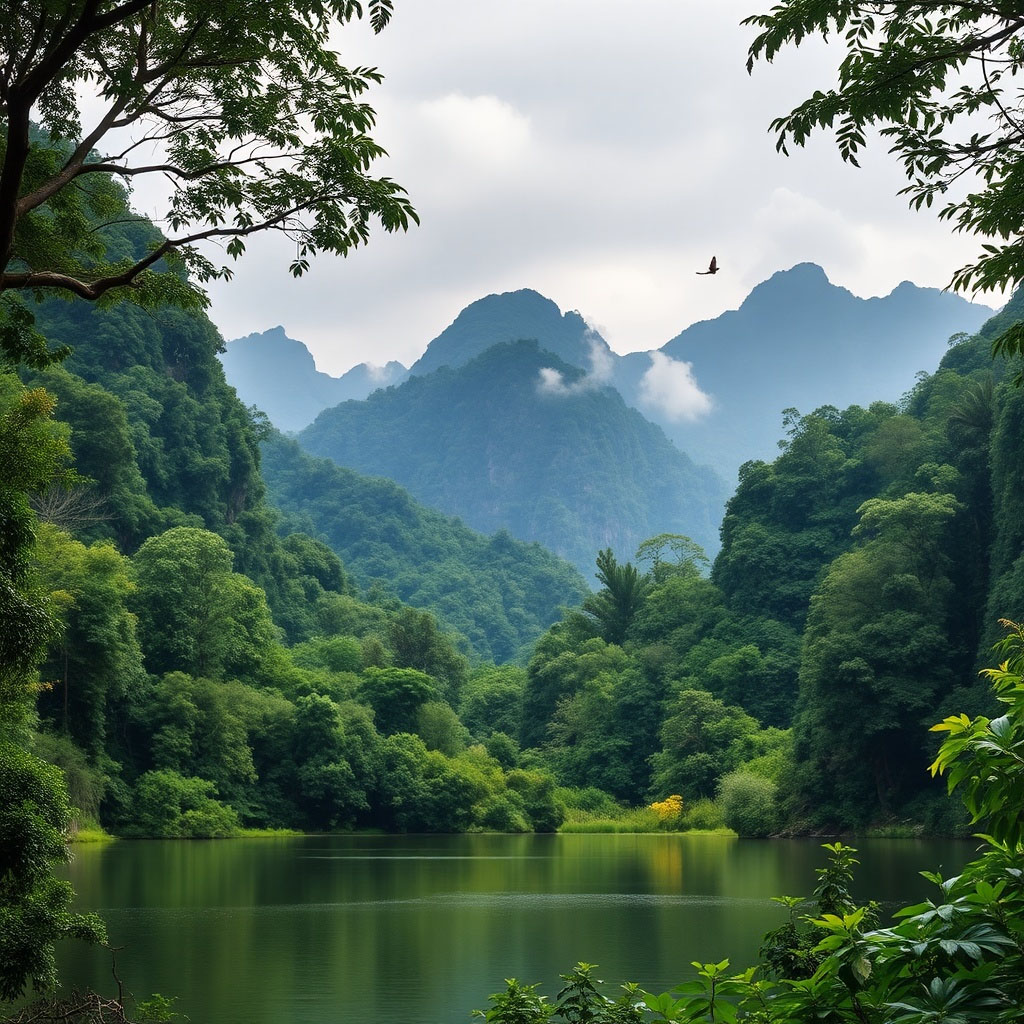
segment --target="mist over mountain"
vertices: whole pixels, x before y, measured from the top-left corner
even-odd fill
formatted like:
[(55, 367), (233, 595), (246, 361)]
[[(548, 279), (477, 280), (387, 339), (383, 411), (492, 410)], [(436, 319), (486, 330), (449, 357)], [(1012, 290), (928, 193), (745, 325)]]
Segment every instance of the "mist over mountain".
[(460, 518), (484, 533), (506, 528), (517, 539), (537, 541), (591, 575), (597, 550), (609, 546), (631, 558), (640, 541), (660, 532), (686, 533), (713, 552), (717, 547), (717, 528), (728, 489), (712, 469), (697, 466), (665, 437), (664, 432), (625, 404), (616, 390), (602, 385), (599, 375), (573, 366), (544, 351), (533, 340), (496, 345), (458, 368), (447, 366), (376, 393), (363, 402), (347, 402), (323, 412), (298, 438), (304, 449), (362, 473), (386, 476), (408, 488), (418, 500)]
[(688, 327), (658, 350), (618, 356), (576, 310), (563, 313), (553, 301), (529, 289), (486, 296), (470, 304), (433, 340), (408, 372), (394, 361), (380, 370), (361, 363), (339, 379), (317, 372), (309, 351), (279, 328), (230, 343), (222, 359), (229, 379), (245, 402), (264, 409), (278, 428), (294, 432), (309, 424), (319, 411), (349, 399), (362, 399), (376, 389), (445, 367), (459, 368), (497, 344), (530, 338), (571, 366), (585, 370), (597, 383), (614, 386), (631, 406), (662, 427), (670, 439), (698, 463), (710, 463), (730, 480), (744, 460), (774, 457), (782, 431), (782, 411), (793, 406), (804, 413), (825, 404), (845, 405), (897, 399), (911, 387), (920, 369), (937, 364), (951, 335), (975, 332), (993, 311), (953, 294), (904, 282), (886, 296), (863, 299), (830, 282), (822, 267), (807, 262), (777, 273), (754, 289), (738, 309)]
[(317, 370), (313, 357), (304, 344), (287, 336), (282, 325), (229, 342), (220, 357), (229, 381), (246, 405), (254, 405), (267, 414), (274, 426), (283, 431), (297, 431), (308, 425), (319, 411), (347, 400), (364, 398), (373, 391), (405, 379), (408, 372), (403, 365), (393, 360), (382, 367), (359, 364), (337, 378)]
[[(840, 408), (880, 400), (895, 401), (913, 386), (917, 372), (939, 363), (951, 335), (976, 332), (992, 312), (988, 307), (968, 302), (955, 294), (903, 282), (887, 296), (863, 299), (830, 282), (821, 267), (806, 262), (776, 274), (755, 288), (738, 309), (690, 326), (659, 349), (660, 354), (634, 353), (616, 360), (614, 381), (626, 400), (662, 426), (678, 446), (727, 473), (751, 458), (774, 458), (782, 431), (782, 410), (793, 406), (805, 413), (829, 403)], [(689, 396), (684, 388), (656, 387), (669, 373), (678, 376), (683, 364), (689, 362), (696, 385), (710, 398), (710, 408), (705, 415), (686, 416)]]
[(754, 289), (739, 308), (686, 328), (658, 350), (618, 356), (576, 311), (562, 314), (554, 303), (529, 289), (485, 297), (470, 305), (429, 346), (410, 372), (423, 372), (444, 365), (458, 367), (497, 342), (529, 337), (574, 366), (596, 371), (602, 381), (617, 388), (627, 403), (664, 429), (669, 438), (698, 462), (712, 464), (730, 479), (742, 462), (755, 458), (774, 458), (782, 431), (782, 410), (793, 406), (805, 413), (826, 403), (838, 406), (897, 399), (910, 388), (919, 370), (937, 364), (952, 334), (976, 332), (993, 310), (947, 292), (903, 282), (887, 296), (864, 299), (830, 282), (822, 267), (805, 262), (777, 273)]

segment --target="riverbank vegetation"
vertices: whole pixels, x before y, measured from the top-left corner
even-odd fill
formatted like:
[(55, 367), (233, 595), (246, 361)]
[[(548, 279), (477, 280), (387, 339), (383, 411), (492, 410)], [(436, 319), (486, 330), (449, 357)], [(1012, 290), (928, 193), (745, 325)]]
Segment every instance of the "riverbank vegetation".
[(1006, 621), (1007, 635), (998, 645), (1006, 660), (987, 672), (1002, 712), (998, 717), (952, 715), (931, 729), (947, 735), (932, 765), (932, 775), (946, 776), (949, 790), (958, 792), (975, 828), (983, 828), (982, 853), (953, 878), (923, 871), (935, 888), (931, 899), (897, 910), (888, 924), (877, 903), (857, 904), (849, 891), (857, 863), (854, 849), (841, 843), (827, 844), (828, 861), (810, 898), (779, 897), (789, 912), (789, 919), (764, 937), (758, 964), (740, 972), (726, 959), (693, 962), (695, 976), (669, 992), (649, 993), (628, 982), (611, 993), (603, 990), (594, 965), (580, 963), (561, 978), (563, 984), (552, 999), (512, 978), (479, 1016), (490, 1024), (545, 1024), (550, 1021), (595, 1024), (643, 1024), (648, 1021), (849, 1021), (912, 1024), (940, 1021), (1021, 1021), (1024, 1002), (1024, 827), (1020, 814), (1024, 793), (1019, 751), (1024, 743), (1024, 627)]

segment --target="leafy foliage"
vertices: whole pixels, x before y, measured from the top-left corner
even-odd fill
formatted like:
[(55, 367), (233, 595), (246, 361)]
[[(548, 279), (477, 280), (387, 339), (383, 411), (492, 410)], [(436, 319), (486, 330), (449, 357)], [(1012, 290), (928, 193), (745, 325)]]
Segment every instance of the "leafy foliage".
[(897, 910), (892, 924), (879, 928), (876, 905), (857, 906), (850, 893), (856, 850), (839, 843), (827, 845), (829, 864), (820, 870), (812, 901), (788, 897), (780, 899), (790, 912), (789, 920), (766, 936), (759, 965), (735, 975), (727, 961), (693, 964), (697, 977), (661, 994), (643, 992), (634, 985), (622, 986), (627, 998), (614, 1000), (602, 993), (592, 965), (578, 964), (553, 1004), (531, 987), (509, 979), (506, 991), (493, 996), (485, 1020), (541, 1023), (556, 1017), (569, 1021), (754, 1021), (799, 1024), (817, 1021), (917, 1024), (929, 1022), (1020, 1021), (1024, 995), (1024, 851), (1018, 811), (1024, 799), (1024, 779), (1016, 753), (1024, 723), (1024, 627), (1007, 622), (1010, 632), (1001, 645), (1009, 659), (990, 675), (1008, 713), (998, 720), (950, 718), (934, 728), (949, 733), (933, 769), (949, 773), (951, 787), (961, 789), (974, 815), (987, 821), (992, 835), (984, 836), (985, 852), (954, 879), (923, 871), (936, 888), (935, 898)]
[(103, 927), (97, 916), (71, 913), (72, 885), (53, 876), (54, 866), (68, 859), (66, 839), (70, 810), (59, 770), (8, 741), (0, 739), (0, 1000), (16, 1000), (29, 985), (36, 991), (52, 988), (56, 980), (53, 942), (72, 936), (98, 942), (106, 939)]
[[(233, 0), (210, 9), (128, 2), (74, 8), (58, 19), (45, 3), (19, 4), (0, 13), (0, 81), (5, 127), (0, 166), (0, 290), (59, 291), (89, 299), (118, 295), (152, 307), (168, 300), (194, 310), (205, 304), (201, 283), (231, 274), (198, 248), (203, 241), (224, 242), (227, 256), (239, 258), (251, 233), (277, 230), (296, 243), (291, 273), (302, 275), (317, 252), (345, 253), (366, 241), (374, 219), (390, 232), (408, 227), (417, 217), (399, 185), (368, 172), (384, 151), (370, 136), (376, 115), (361, 97), (382, 76), (375, 68), (343, 66), (328, 42), (332, 29), (362, 15), (361, 5), (345, 0), (325, 4), (296, 0), (268, 9), (250, 0)], [(126, 186), (148, 175), (163, 175), (173, 183), (165, 208), (166, 237), (143, 229), (128, 247), (111, 244), (126, 237), (113, 226), (139, 218), (126, 211)], [(98, 93), (102, 106), (94, 124), (84, 126), (77, 90), (88, 81)], [(381, 30), (390, 15), (390, 2), (376, 0), (370, 5), (371, 25)], [(0, 336), (25, 354), (18, 321)], [(128, 127), (134, 131), (133, 142), (122, 149), (115, 132)], [(42, 131), (35, 130), (29, 116), (38, 117)]]

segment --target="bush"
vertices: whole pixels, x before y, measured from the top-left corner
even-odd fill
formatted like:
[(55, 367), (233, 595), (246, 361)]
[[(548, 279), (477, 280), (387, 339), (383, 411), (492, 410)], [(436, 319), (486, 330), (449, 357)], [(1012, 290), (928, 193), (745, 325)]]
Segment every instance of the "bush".
[(676, 830), (681, 826), (684, 810), (682, 797), (678, 794), (672, 794), (662, 801), (654, 802), (648, 806), (657, 816), (659, 827), (664, 830)]
[(742, 837), (766, 837), (774, 831), (777, 821), (776, 795), (777, 787), (769, 779), (744, 771), (737, 771), (724, 776), (719, 785), (719, 803), (724, 823)]
[(485, 799), (475, 811), (480, 827), (489, 831), (509, 833), (521, 833), (531, 831), (530, 826), (525, 817), (521, 802), (515, 799), (517, 794), (503, 793), (505, 794), (493, 794)]
[(238, 834), (240, 821), (234, 809), (215, 800), (216, 787), (212, 782), (199, 778), (186, 778), (171, 770), (148, 771), (137, 780), (135, 791), (135, 821), (130, 830), (131, 835), (155, 838), (222, 838)]
[(535, 832), (556, 832), (565, 819), (566, 811), (565, 806), (556, 799), (554, 783), (550, 777), (539, 772), (517, 769), (507, 774), (507, 786), (521, 797), (525, 812)]
[(576, 809), (594, 814), (612, 817), (620, 813), (622, 809), (615, 799), (603, 790), (592, 786), (584, 788), (568, 787), (557, 787), (555, 796), (570, 810)]
[(684, 814), (682, 827), (686, 830), (713, 830), (722, 828), (724, 823), (721, 809), (715, 801), (706, 798), (702, 798), (694, 802)]

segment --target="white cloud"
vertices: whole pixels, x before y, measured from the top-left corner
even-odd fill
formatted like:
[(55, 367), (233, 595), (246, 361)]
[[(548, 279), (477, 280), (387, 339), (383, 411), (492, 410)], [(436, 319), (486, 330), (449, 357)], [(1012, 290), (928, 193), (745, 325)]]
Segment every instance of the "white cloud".
[[(435, 1), (401, 6), (387, 30), (375, 36), (363, 22), (337, 34), (344, 61), (378, 66), (387, 78), (365, 96), (380, 116), (373, 134), (391, 154), (375, 168), (406, 186), (423, 223), (406, 234), (376, 232), (369, 245), (344, 260), (321, 256), (297, 282), (286, 273), (295, 249), (283, 238), (253, 240), (231, 283), (213, 282), (211, 315), (229, 339), (282, 323), (313, 350), (319, 364), (336, 374), (361, 361), (411, 363), (464, 306), (486, 294), (529, 287), (608, 326), (600, 330), (617, 353), (656, 349), (691, 323), (737, 307), (752, 288), (776, 271), (809, 260), (823, 265), (832, 281), (862, 295), (885, 294), (903, 280), (939, 287), (978, 250), (978, 239), (953, 233), (929, 211), (914, 214), (896, 193), (905, 179), (883, 143), (868, 145), (859, 170), (842, 163), (827, 133), (785, 158), (777, 155), (768, 125), (815, 89), (832, 86), (838, 52), (814, 39), (746, 75), (745, 52), (753, 31), (738, 25), (756, 6), (747, 0), (682, 5), (676, 0), (636, 0), (627, 18), (614, 0)], [(723, 269), (716, 277), (696, 276), (714, 253)]]
[(540, 368), (539, 375), (538, 390), (542, 393), (551, 395), (562, 396), (577, 394), (604, 386), (611, 380), (614, 368), (614, 356), (591, 328), (587, 340), (589, 351), (589, 368), (583, 376), (574, 380), (567, 380), (561, 372), (551, 367)]
[(520, 159), (530, 146), (530, 120), (510, 104), (493, 95), (469, 96), (451, 93), (440, 98), (419, 103), (417, 109), (436, 143), (448, 149), (453, 157), (477, 166), (505, 166)]
[(367, 374), (371, 381), (375, 383), (380, 383), (388, 379), (392, 372), (384, 365), (380, 365), (372, 363), (366, 363)]
[(714, 405), (711, 396), (702, 391), (693, 375), (692, 363), (686, 361), (676, 360), (659, 351), (650, 351), (651, 366), (644, 374), (640, 382), (640, 398), (643, 403), (656, 409), (672, 421), (695, 421), (707, 415)]

